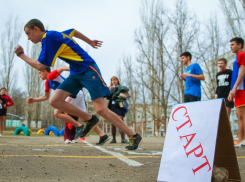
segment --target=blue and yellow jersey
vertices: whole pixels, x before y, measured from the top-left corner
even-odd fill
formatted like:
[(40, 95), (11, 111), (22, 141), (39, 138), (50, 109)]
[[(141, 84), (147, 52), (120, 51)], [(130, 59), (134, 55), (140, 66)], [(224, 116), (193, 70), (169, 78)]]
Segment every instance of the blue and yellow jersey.
[(57, 58), (58, 57), (70, 65), (70, 75), (76, 75), (81, 73), (85, 71), (94, 60), (81, 48), (73, 38), (75, 30), (74, 29), (70, 29), (63, 32), (51, 31), (46, 31), (42, 39), (42, 49), (38, 59), (39, 62), (44, 65), (53, 67)]

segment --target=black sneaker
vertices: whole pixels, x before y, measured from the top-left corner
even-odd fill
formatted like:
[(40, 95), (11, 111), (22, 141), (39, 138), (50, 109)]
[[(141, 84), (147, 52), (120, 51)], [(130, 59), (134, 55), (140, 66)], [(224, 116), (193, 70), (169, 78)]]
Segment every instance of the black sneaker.
[(136, 135), (135, 135), (130, 138), (129, 137), (130, 144), (129, 142), (129, 146), (124, 147), (128, 150), (136, 150), (137, 149), (139, 144), (142, 139), (142, 138), (137, 132)]
[(81, 126), (76, 128), (75, 140), (79, 138), (83, 130), (84, 125)]
[(99, 143), (96, 143), (96, 145), (102, 145), (108, 141), (110, 139), (106, 133), (104, 136), (100, 137)]
[(85, 122), (81, 127), (77, 127), (77, 131), (76, 134), (75, 139), (80, 138), (78, 137), (82, 138), (86, 137), (91, 131), (95, 127), (99, 124), (99, 119), (96, 115), (92, 115), (92, 117), (89, 121), (85, 121)]
[(129, 142), (125, 139), (120, 142), (124, 144), (129, 144)]
[(116, 143), (116, 140), (114, 139), (112, 139), (110, 143)]

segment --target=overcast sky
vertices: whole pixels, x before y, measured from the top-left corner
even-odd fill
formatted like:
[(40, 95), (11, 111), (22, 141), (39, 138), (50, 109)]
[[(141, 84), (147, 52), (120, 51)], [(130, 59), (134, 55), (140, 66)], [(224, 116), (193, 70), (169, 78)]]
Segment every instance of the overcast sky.
[[(116, 66), (124, 54), (126, 55), (130, 54), (134, 57), (136, 49), (134, 42), (134, 31), (141, 25), (139, 11), (142, 0), (74, 0), (70, 1), (64, 0), (0, 0), (0, 33), (2, 33), (4, 29), (4, 25), (9, 15), (18, 16), (23, 24), (33, 18), (39, 19), (52, 30), (63, 31), (71, 28), (75, 28), (87, 36), (91, 39), (101, 40), (104, 42), (101, 48), (97, 49), (94, 49), (81, 41), (76, 40), (84, 49), (88, 51), (90, 55), (97, 63), (107, 84), (109, 84), (111, 76), (116, 75)], [(218, 12), (217, 15), (221, 14), (219, 7), (219, 0), (187, 0), (190, 11), (196, 13), (200, 20), (204, 20), (209, 17), (211, 12)], [(26, 48), (27, 38), (23, 30), (23, 34), (19, 44)], [(174, 8), (174, 0), (163, 0), (164, 4), (169, 8)], [(21, 59), (17, 58), (15, 63), (18, 65), (18, 69), (25, 64)], [(18, 71), (19, 74), (18, 79), (23, 79), (23, 75)], [(19, 81), (19, 87), (24, 87), (24, 83)], [(220, 21), (222, 21), (222, 15), (220, 15)]]

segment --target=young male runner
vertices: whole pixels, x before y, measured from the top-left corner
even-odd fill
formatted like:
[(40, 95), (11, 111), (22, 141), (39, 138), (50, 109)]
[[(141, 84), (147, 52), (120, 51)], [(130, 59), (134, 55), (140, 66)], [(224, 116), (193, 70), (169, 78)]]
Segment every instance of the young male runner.
[(185, 52), (180, 55), (182, 63), (188, 67), (185, 69), (185, 73), (180, 75), (180, 79), (183, 80), (185, 80), (185, 87), (184, 98), (184, 102), (188, 102), (199, 101), (201, 100), (201, 80), (205, 80), (205, 78), (203, 74), (203, 72), (199, 64), (197, 63), (193, 63), (191, 62), (192, 56), (190, 52)]
[(234, 97), (235, 100), (236, 113), (238, 120), (238, 141), (234, 143), (237, 146), (241, 146), (243, 143), (243, 138), (245, 134), (245, 129), (244, 131), (245, 123), (245, 53), (243, 50), (244, 42), (245, 41), (241, 38), (236, 37), (230, 40), (230, 47), (232, 52), (236, 54), (236, 60), (234, 61), (233, 68), (232, 78), (231, 89), (228, 99), (232, 101)]
[[(45, 93), (44, 95), (37, 98), (28, 98), (27, 101), (30, 104), (36, 102), (40, 102), (48, 100), (50, 96), (50, 89), (56, 90), (57, 88), (65, 79), (61, 74), (64, 71), (70, 71), (69, 67), (65, 66), (63, 66), (51, 72), (49, 67), (47, 65), (44, 71), (39, 71), (39, 76), (42, 80), (46, 80), (45, 83)], [(65, 100), (68, 101), (73, 105), (77, 107), (83, 111), (86, 112), (86, 108), (84, 98), (83, 92), (80, 90), (76, 96), (76, 98), (70, 99), (70, 97), (69, 97)], [(78, 122), (78, 117), (76, 121), (74, 118), (76, 117), (64, 114), (63, 112), (57, 109), (54, 111), (54, 115), (58, 118), (68, 123), (71, 123), (73, 126), (78, 127), (82, 125)], [(104, 132), (102, 132), (100, 128), (96, 126), (95, 128), (94, 126), (94, 131), (97, 132), (100, 137), (100, 141), (99, 141), (98, 145), (103, 145), (107, 140), (108, 142), (109, 138)]]
[(218, 72), (216, 76), (217, 82), (217, 87), (215, 95), (216, 100), (218, 98), (224, 98), (225, 104), (226, 104), (226, 108), (228, 116), (229, 117), (230, 117), (231, 109), (232, 108), (234, 107), (234, 103), (233, 101), (229, 101), (228, 98), (231, 86), (232, 72), (232, 70), (228, 69), (226, 69), (227, 64), (227, 60), (224, 58), (222, 58), (218, 60), (218, 65), (220, 72)]
[(142, 139), (140, 135), (132, 131), (120, 118), (120, 117), (108, 109), (105, 104), (104, 97), (112, 93), (111, 92), (102, 77), (99, 68), (95, 62), (77, 43), (72, 37), (78, 38), (84, 41), (96, 49), (102, 45), (102, 42), (97, 40), (91, 40), (78, 31), (74, 29), (67, 30), (63, 32), (51, 31), (45, 31), (42, 22), (36, 19), (32, 19), (25, 25), (24, 30), (30, 40), (34, 43), (42, 42), (42, 50), (38, 59), (36, 60), (30, 58), (24, 54), (23, 48), (19, 45), (15, 48), (15, 53), (22, 59), (31, 66), (40, 71), (44, 70), (46, 66), (53, 66), (57, 58), (58, 57), (70, 65), (70, 76), (59, 86), (50, 100), (51, 106), (55, 108), (75, 116), (77, 116), (88, 122), (82, 126), (77, 128), (77, 135), (80, 137), (84, 137), (98, 124), (99, 120), (95, 115), (91, 115), (64, 101), (69, 95), (76, 96), (79, 91), (84, 87), (89, 91), (96, 112), (110, 122), (120, 130), (127, 134), (129, 136), (130, 144), (125, 149), (132, 150), (137, 149), (139, 144)]

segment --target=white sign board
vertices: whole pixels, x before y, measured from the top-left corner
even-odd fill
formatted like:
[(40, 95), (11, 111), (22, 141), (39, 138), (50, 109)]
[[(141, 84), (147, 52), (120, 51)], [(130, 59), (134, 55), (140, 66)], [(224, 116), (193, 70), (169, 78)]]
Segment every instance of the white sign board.
[[(222, 99), (187, 103), (174, 105), (170, 118), (162, 155), (158, 176), (158, 182), (210, 182), (212, 177), (212, 173), (214, 161), (217, 137), (221, 112), (221, 108), (225, 108), (225, 106), (222, 107)], [(226, 115), (227, 118), (226, 110), (222, 110)]]

